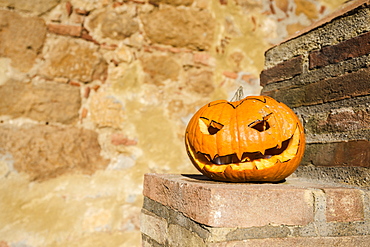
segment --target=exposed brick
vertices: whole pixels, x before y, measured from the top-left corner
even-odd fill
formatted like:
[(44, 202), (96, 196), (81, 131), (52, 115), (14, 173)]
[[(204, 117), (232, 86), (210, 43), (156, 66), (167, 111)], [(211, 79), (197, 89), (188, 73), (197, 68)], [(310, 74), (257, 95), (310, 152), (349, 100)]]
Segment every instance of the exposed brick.
[(354, 141), (348, 141), (327, 143), (323, 143), (307, 144), (304, 156), (302, 162), (304, 164), (312, 164), (316, 166), (342, 166), (346, 167), (350, 166), (357, 167), (370, 167), (370, 142), (367, 140), (356, 140)]
[(82, 28), (82, 26), (80, 25), (68, 25), (60, 24), (50, 23), (48, 24), (47, 25), (48, 31), (54, 33), (62, 35), (67, 35), (77, 37), (81, 36)]
[(296, 88), (284, 88), (279, 90), (267, 91), (263, 92), (263, 95), (267, 95), (285, 103), (286, 104), (291, 107), (298, 107), (304, 105), (314, 105), (353, 97), (366, 95), (370, 94), (370, 68), (365, 68), (352, 73), (348, 73), (338, 77), (322, 80)]
[(69, 17), (72, 13), (73, 9), (73, 7), (70, 1), (67, 1), (65, 5), (66, 10)]
[(360, 221), (364, 220), (364, 207), (363, 196), (360, 190), (347, 188), (324, 188), (327, 200), (326, 211), (326, 218), (328, 222), (335, 221), (342, 222), (349, 221), (347, 222), (354, 221)]
[(144, 195), (155, 201), (181, 212), (192, 219), (202, 224), (214, 227), (243, 227), (262, 226), (272, 224), (305, 225), (313, 221), (313, 197), (311, 191), (308, 189), (296, 187), (288, 184), (238, 184), (224, 183), (209, 181), (206, 184), (202, 175), (197, 179), (192, 179), (179, 175), (163, 174), (146, 174), (144, 182)]
[[(370, 109), (365, 109), (368, 107), (360, 105), (357, 107), (346, 107), (330, 110), (327, 109), (327, 107), (337, 107), (333, 104), (330, 104), (330, 106), (322, 107), (318, 106), (315, 110), (309, 111), (301, 111), (301, 109), (297, 110), (298, 115), (302, 116), (305, 121), (304, 125), (306, 134), (313, 134), (340, 133), (352, 131), (357, 133), (361, 130), (369, 130), (370, 122)], [(308, 107), (312, 109), (312, 105)], [(319, 112), (316, 110), (321, 110)]]
[[(368, 129), (370, 125), (370, 109), (361, 109), (357, 110), (347, 109), (341, 109), (338, 111), (331, 111), (324, 123), (321, 123), (321, 125), (325, 125), (329, 131), (341, 132), (362, 129)], [(323, 126), (320, 127), (323, 128)]]
[(296, 56), (298, 57), (293, 57), (292, 59), (285, 61), (271, 68), (262, 71), (260, 76), (261, 82), (260, 81), (261, 86), (264, 86), (269, 83), (276, 82), (292, 78), (293, 77), (302, 73), (303, 67), (303, 57), (301, 56)]
[(114, 133), (116, 134), (112, 134), (111, 139), (111, 143), (114, 145), (122, 145), (129, 146), (136, 145), (137, 143), (137, 141), (132, 139), (127, 138), (125, 135), (118, 133)]
[(347, 40), (336, 45), (323, 47), (321, 50), (311, 52), (309, 56), (309, 68), (311, 69), (319, 67), (328, 66), (326, 65), (337, 63), (348, 59), (365, 55), (370, 53), (370, 32), (361, 35), (357, 37)]
[(237, 79), (238, 75), (239, 74), (229, 71), (224, 71), (223, 74), (224, 76), (229, 78), (232, 79)]
[[(333, 14), (322, 20), (317, 22), (308, 28), (283, 41), (279, 44), (271, 48), (265, 52), (265, 66), (269, 68), (281, 62), (289, 59), (294, 56), (304, 54), (308, 51), (320, 49), (323, 46), (336, 44), (342, 40), (347, 40), (356, 37), (359, 33), (368, 32), (370, 27), (369, 16), (369, 10), (368, 5), (363, 3), (369, 0), (363, 0), (359, 1), (348, 1), (355, 4), (348, 8), (340, 8), (340, 12), (333, 13)], [(342, 11), (346, 9), (348, 11)]]
[(77, 14), (82, 15), (89, 15), (90, 11), (88, 11), (84, 9), (79, 8), (75, 8), (74, 10)]
[(214, 66), (215, 64), (215, 59), (208, 54), (209, 53), (194, 53), (193, 58), (194, 63), (209, 66)]
[(140, 220), (141, 226), (140, 224), (141, 232), (144, 234), (153, 239), (157, 242), (161, 244), (165, 243), (168, 236), (167, 230), (168, 226), (166, 220), (144, 209), (142, 209)]

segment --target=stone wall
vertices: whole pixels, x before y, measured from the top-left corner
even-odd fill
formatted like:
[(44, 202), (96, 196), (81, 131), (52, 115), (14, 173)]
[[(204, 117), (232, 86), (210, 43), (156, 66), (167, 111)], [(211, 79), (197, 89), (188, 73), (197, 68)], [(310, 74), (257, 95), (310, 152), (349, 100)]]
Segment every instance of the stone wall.
[(320, 0), (299, 1), (291, 0), (261, 1), (251, 0), (222, 0), (218, 1), (196, 0), (177, 1), (159, 0), (36, 0), (0, 0), (0, 226), (0, 246), (140, 246), (139, 214), (143, 200), (142, 193), (143, 174), (149, 172), (173, 172), (178, 173), (195, 172), (186, 155), (183, 143), (184, 129), (188, 120), (198, 107), (209, 101), (222, 98), (230, 99), (236, 89), (242, 84), (246, 94), (260, 93), (259, 73), (263, 68), (264, 59), (263, 54), (266, 49), (332, 11), (343, 1)]
[(370, 111), (370, 71), (369, 67), (370, 45), (370, 5), (368, 0), (351, 2), (338, 12), (324, 19), (309, 30), (270, 49), (266, 53), (265, 68), (261, 75), (262, 94), (271, 96), (291, 106), (300, 117), (305, 127), (307, 144), (305, 154), (301, 165), (296, 172), (296, 175), (330, 181), (334, 181), (361, 186), (370, 186), (370, 141)]

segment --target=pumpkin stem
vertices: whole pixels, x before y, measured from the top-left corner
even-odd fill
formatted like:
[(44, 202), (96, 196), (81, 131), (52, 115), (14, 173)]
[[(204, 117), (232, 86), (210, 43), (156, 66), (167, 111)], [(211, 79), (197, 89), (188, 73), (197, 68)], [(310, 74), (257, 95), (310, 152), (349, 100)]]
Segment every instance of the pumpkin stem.
[(244, 98), (243, 88), (241, 85), (237, 90), (235, 94), (231, 100), (230, 102), (235, 102), (240, 100)]

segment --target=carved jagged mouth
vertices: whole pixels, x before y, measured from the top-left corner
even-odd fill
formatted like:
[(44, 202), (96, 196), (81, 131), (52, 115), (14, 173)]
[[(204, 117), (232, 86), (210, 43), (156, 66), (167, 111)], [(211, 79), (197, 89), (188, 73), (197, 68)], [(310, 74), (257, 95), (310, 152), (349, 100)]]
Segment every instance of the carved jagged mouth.
[(282, 143), (281, 147), (279, 149), (278, 147), (267, 149), (263, 155), (261, 152), (244, 152), (240, 160), (237, 155), (235, 153), (230, 155), (222, 156), (217, 156), (217, 155), (212, 159), (211, 160), (209, 156), (205, 155), (206, 158), (211, 162), (218, 165), (237, 163), (250, 162), (256, 160), (264, 159), (268, 159), (275, 155), (279, 155), (284, 152), (287, 148), (289, 144), (289, 143), (292, 138), (290, 138)]
[(229, 167), (234, 170), (246, 170), (255, 169), (259, 170), (271, 167), (278, 163), (282, 163), (287, 162), (294, 158), (300, 150), (299, 147), (301, 146), (300, 141), (300, 136), (301, 134), (298, 125), (293, 135), (288, 139), (282, 142), (281, 147), (276, 146), (276, 147), (265, 150), (265, 153), (259, 152), (244, 152), (241, 158), (234, 154), (223, 156), (216, 156), (212, 159), (210, 155), (195, 151), (193, 147), (189, 143), (186, 137), (186, 143), (189, 148), (188, 150), (189, 156), (194, 158), (193, 162), (194, 161), (196, 165), (200, 170), (205, 169), (212, 172), (222, 172)]
[(218, 165), (242, 163), (247, 162), (251, 162), (255, 160), (266, 159), (268, 159), (276, 155), (279, 155), (283, 153), (287, 148), (292, 138), (282, 142), (282, 144), (280, 148), (276, 147), (265, 150), (265, 153), (263, 154), (260, 152), (244, 152), (240, 160), (237, 155), (235, 153), (233, 154), (228, 155), (224, 156), (218, 156), (216, 155), (212, 160), (210, 156), (211, 155), (200, 153), (199, 154), (204, 156), (206, 159), (214, 164)]

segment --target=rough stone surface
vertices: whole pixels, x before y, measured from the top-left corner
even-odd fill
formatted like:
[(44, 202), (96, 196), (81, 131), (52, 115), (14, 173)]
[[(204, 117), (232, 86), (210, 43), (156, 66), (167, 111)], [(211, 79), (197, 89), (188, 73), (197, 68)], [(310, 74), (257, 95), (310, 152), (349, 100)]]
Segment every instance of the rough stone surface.
[(142, 20), (144, 25), (144, 29), (148, 37), (152, 42), (167, 45), (171, 45), (177, 47), (184, 47), (197, 50), (208, 50), (213, 42), (215, 29), (214, 20), (208, 11), (198, 11), (190, 9), (178, 9), (170, 7), (164, 9), (156, 10), (148, 14), (142, 16)]
[(147, 78), (144, 82), (151, 83), (158, 85), (163, 85), (166, 80), (177, 81), (181, 68), (179, 64), (173, 59), (166, 56), (149, 56), (141, 58), (141, 62), (143, 69), (143, 71), (147, 74)]
[(125, 115), (122, 104), (117, 100), (115, 98), (111, 97), (105, 93), (99, 92), (92, 96), (91, 97), (91, 101), (89, 106), (90, 110), (90, 114), (91, 120), (94, 123), (99, 127), (111, 127), (117, 129), (121, 128), (125, 121)]
[(53, 39), (49, 39), (44, 50), (45, 56), (45, 62), (39, 70), (41, 74), (49, 78), (59, 77), (77, 80), (83, 82), (91, 82), (93, 79), (94, 72), (101, 67), (106, 67), (106, 65), (103, 61), (101, 56), (98, 52), (98, 47), (92, 43), (81, 40), (72, 40), (65, 37), (61, 37), (54, 40)]
[(370, 172), (368, 168), (358, 167), (340, 167), (342, 168), (334, 167), (327, 167), (323, 166), (319, 167), (309, 164), (311, 163), (306, 163), (302, 162), (302, 165), (298, 167), (294, 174), (299, 177), (303, 177), (311, 179), (318, 179), (324, 182), (334, 182), (352, 185), (358, 186), (365, 187), (365, 188), (370, 186)]
[(94, 38), (96, 35), (98, 40), (108, 38), (114, 40), (122, 40), (129, 37), (133, 34), (139, 30), (139, 25), (137, 21), (131, 15), (127, 13), (120, 13), (114, 10), (110, 10), (106, 11), (101, 11), (91, 17), (89, 21), (87, 26), (89, 30), (93, 32)]
[[(19, 127), (11, 126), (7, 124), (2, 124), (0, 130), (0, 142), (2, 155), (9, 154), (13, 157), (15, 170), (19, 172), (28, 174), (31, 180), (36, 180), (40, 181), (59, 176), (63, 174), (74, 173), (93, 174), (96, 170), (105, 168), (108, 164), (108, 160), (104, 159), (100, 156), (101, 149), (97, 139), (97, 133), (93, 131), (76, 128), (69, 128), (53, 126), (37, 125), (27, 125)], [(22, 154), (27, 153), (27, 155)]]
[(0, 10), (0, 56), (9, 57), (12, 61), (12, 66), (24, 72), (26, 72), (31, 69), (35, 62), (35, 60), (41, 52), (46, 35), (46, 26), (43, 19), (36, 17), (23, 17), (16, 13), (10, 11)]
[(21, 117), (25, 117), (44, 122), (50, 123), (57, 122), (65, 124), (71, 124), (77, 122), (79, 114), (78, 112), (81, 106), (80, 89), (74, 86), (53, 82), (24, 83), (11, 80), (3, 85), (0, 85), (0, 96), (2, 100), (0, 102), (0, 115), (9, 115), (13, 118)]
[(202, 96), (206, 96), (212, 93), (215, 89), (215, 87), (212, 82), (213, 74), (213, 72), (209, 70), (205, 70), (193, 69), (189, 71), (186, 84), (187, 90), (195, 92), (200, 95)]
[(39, 15), (44, 13), (48, 11), (57, 5), (60, 1), (61, 0), (37, 0), (33, 1), (25, 0), (0, 0), (0, 5), (1, 7), (14, 8), (18, 10), (30, 12), (35, 15)]

